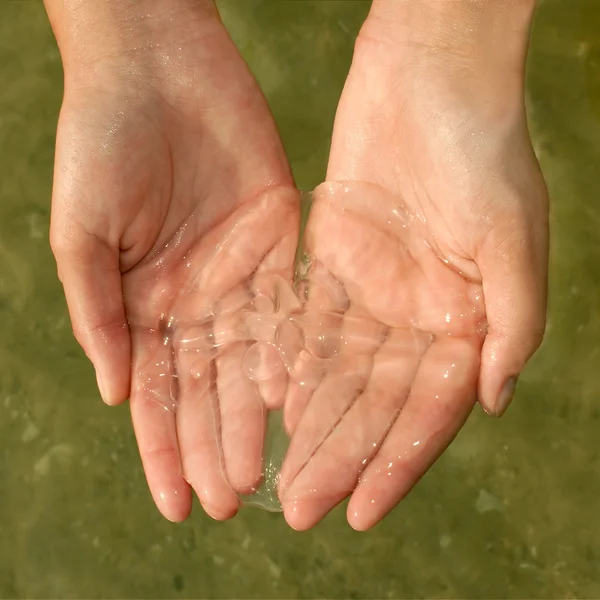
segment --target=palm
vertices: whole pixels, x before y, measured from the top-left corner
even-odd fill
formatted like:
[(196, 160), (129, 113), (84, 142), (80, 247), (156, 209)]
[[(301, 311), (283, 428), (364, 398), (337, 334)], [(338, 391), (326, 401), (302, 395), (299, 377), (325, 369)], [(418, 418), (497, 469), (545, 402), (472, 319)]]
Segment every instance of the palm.
[(308, 288), (305, 316), (297, 317), (304, 332), (308, 354), (298, 360), (296, 371), (318, 372), (320, 377), (289, 385), (286, 406), (286, 425), (293, 436), (282, 474), (284, 507), (295, 528), (309, 527), (356, 488), (349, 515), (354, 524), (370, 521), (373, 500), (381, 512), (395, 503), (398, 488), (408, 490), (463, 423), (474, 402), (481, 343), (481, 328), (484, 318), (480, 285), (468, 281), (441, 261), (430, 243), (431, 234), (408, 210), (403, 202), (371, 184), (333, 183), (317, 188), (304, 244), (312, 262), (307, 274)]
[[(185, 46), (173, 81), (121, 84), (112, 89), (67, 90), (59, 127), (53, 221), (55, 252), (77, 335), (114, 399), (122, 399), (130, 393), (132, 415), (144, 466), (154, 499), (165, 516), (179, 521), (191, 510), (191, 485), (208, 512), (219, 519), (231, 516), (237, 509), (237, 494), (251, 491), (260, 477), (265, 406), (278, 402), (277, 391), (257, 387), (245, 377), (237, 378), (247, 341), (234, 339), (215, 359), (196, 347), (187, 353), (185, 345), (199, 320), (211, 328), (218, 317), (250, 307), (276, 285), (266, 274), (290, 278), (297, 232), (297, 207), (289, 167), (265, 101), (221, 24), (210, 23), (198, 42)], [(70, 230), (102, 243), (85, 247), (89, 257), (83, 274), (79, 262), (72, 261), (72, 247), (64, 242), (65, 215), (68, 211)], [(73, 207), (68, 200), (71, 190), (88, 192)]]

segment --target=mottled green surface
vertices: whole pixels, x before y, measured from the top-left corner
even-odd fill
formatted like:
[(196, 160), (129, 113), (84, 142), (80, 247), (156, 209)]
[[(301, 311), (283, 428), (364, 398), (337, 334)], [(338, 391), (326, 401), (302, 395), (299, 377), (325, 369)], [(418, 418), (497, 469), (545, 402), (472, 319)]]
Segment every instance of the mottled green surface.
[[(534, 34), (529, 73), (529, 103), (536, 146), (553, 196), (550, 322), (546, 342), (524, 375), (515, 404), (501, 422), (476, 414), (453, 446), (405, 502), (382, 525), (363, 535), (350, 530), (340, 509), (310, 533), (293, 533), (280, 516), (249, 509), (229, 523), (217, 524), (196, 510), (189, 521), (178, 527), (163, 520), (152, 505), (138, 459), (126, 407), (108, 410), (99, 401), (92, 369), (73, 340), (47, 240), (54, 132), (62, 85), (59, 58), (40, 2), (0, 0), (0, 485), (0, 597), (159, 598), (176, 597), (485, 598), (600, 597), (600, 232), (600, 0), (547, 0), (542, 4)], [(360, 2), (231, 0), (222, 6), (225, 19), (271, 101), (300, 185), (309, 189), (323, 176), (334, 109), (351, 56), (353, 38), (368, 7)]]

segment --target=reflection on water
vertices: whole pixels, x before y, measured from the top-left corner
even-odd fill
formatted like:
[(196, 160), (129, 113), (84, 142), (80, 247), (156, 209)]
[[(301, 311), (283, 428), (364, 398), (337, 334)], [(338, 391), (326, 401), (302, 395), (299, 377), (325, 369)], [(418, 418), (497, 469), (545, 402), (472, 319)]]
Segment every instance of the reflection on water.
[[(60, 62), (41, 3), (13, 1), (0, 3), (0, 321), (0, 434), (2, 441), (0, 492), (0, 596), (5, 597), (523, 597), (599, 597), (600, 532), (596, 524), (600, 463), (596, 434), (600, 425), (599, 382), (600, 209), (597, 202), (597, 166), (600, 162), (600, 4), (595, 0), (545, 0), (540, 7), (530, 59), (528, 98), (533, 136), (553, 198), (550, 321), (545, 345), (522, 378), (516, 403), (500, 422), (476, 414), (457, 441), (405, 502), (380, 526), (366, 535), (350, 531), (341, 508), (309, 534), (292, 533), (279, 515), (248, 509), (228, 524), (216, 524), (198, 510), (180, 527), (165, 522), (153, 507), (140, 466), (126, 408), (108, 409), (100, 404), (91, 367), (73, 341), (47, 241), (54, 130), (61, 97)], [(309, 190), (323, 177), (334, 110), (352, 53), (352, 41), (368, 6), (361, 2), (286, 2), (279, 0), (231, 0), (222, 4), (224, 19), (257, 75), (273, 107), (300, 186)]]

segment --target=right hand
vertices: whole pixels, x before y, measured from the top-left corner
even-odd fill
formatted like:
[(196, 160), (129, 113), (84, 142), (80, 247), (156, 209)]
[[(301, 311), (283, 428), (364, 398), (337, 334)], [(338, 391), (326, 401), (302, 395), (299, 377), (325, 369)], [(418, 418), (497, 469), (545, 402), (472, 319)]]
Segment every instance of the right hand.
[[(214, 383), (220, 405), (220, 428), (214, 429), (211, 392), (199, 393), (193, 378), (180, 376), (177, 414), (155, 401), (142, 380), (150, 366), (170, 359), (154, 336), (164, 320), (192, 321), (207, 314), (233, 288), (246, 289), (246, 279), (261, 266), (291, 278), (298, 220), (292, 176), (274, 122), (257, 85), (227, 33), (212, 2), (196, 3), (155, 0), (144, 4), (145, 14), (132, 2), (80, 2), (75, 11), (46, 2), (65, 66), (65, 95), (58, 126), (50, 238), (76, 338), (95, 367), (102, 398), (111, 406), (130, 398), (133, 423), (151, 492), (162, 514), (173, 522), (185, 519), (191, 509), (191, 486), (208, 513), (216, 519), (228, 518), (237, 512), (239, 494), (255, 483), (244, 478), (260, 469), (264, 413), (243, 383), (227, 386), (237, 378), (220, 370)], [(231, 347), (229, 364), (235, 364), (242, 347)], [(215, 254), (215, 246), (227, 249)], [(225, 464), (227, 480), (221, 474)]]

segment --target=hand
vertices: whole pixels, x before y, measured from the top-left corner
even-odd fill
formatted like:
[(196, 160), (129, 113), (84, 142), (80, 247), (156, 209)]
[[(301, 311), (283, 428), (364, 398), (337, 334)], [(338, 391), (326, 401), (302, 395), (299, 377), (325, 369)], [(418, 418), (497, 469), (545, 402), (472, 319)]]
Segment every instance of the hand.
[[(193, 327), (200, 321), (210, 328), (221, 317), (253, 303), (261, 285), (261, 271), (290, 279), (297, 235), (298, 217), (294, 187), (287, 160), (265, 100), (225, 30), (211, 2), (146, 2), (142, 14), (137, 2), (81, 2), (77, 9), (59, 11), (47, 0), (65, 66), (65, 96), (58, 127), (51, 227), (51, 241), (77, 339), (95, 366), (102, 396), (109, 405), (122, 402), (130, 395), (132, 418), (148, 482), (157, 506), (169, 520), (184, 520), (191, 508), (191, 485), (209, 515), (219, 519), (231, 517), (238, 508), (237, 494), (252, 492), (260, 475), (265, 401), (279, 402), (268, 390), (259, 397), (247, 379), (238, 377), (246, 343), (243, 338), (227, 346), (214, 362), (216, 373), (209, 371), (210, 359), (195, 344)], [(175, 374), (178, 389), (171, 393)]]
[[(407, 2), (377, 1), (358, 39), (353, 63), (337, 112), (327, 179), (330, 183), (317, 190), (306, 234), (306, 251), (313, 261), (308, 271), (308, 314), (303, 325), (309, 346), (296, 367), (320, 375), (303, 386), (291, 385), (286, 402), (286, 425), (293, 435), (282, 473), (282, 501), (287, 521), (295, 528), (306, 529), (318, 522), (333, 506), (352, 493), (347, 519), (357, 530), (371, 527), (393, 508), (448, 445), (467, 418), (477, 398), (488, 412), (501, 415), (511, 399), (517, 377), (542, 340), (545, 323), (547, 264), (547, 192), (528, 136), (523, 99), (524, 69), (531, 2), (514, 3), (506, 11), (491, 3), (470, 2), (466, 15), (455, 14), (466, 4), (451, 2)], [(463, 17), (464, 37), (451, 26)], [(310, 333), (320, 328), (331, 333), (319, 339)]]

